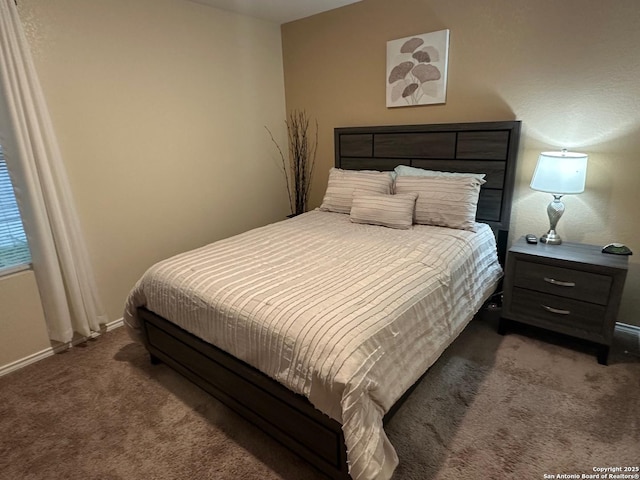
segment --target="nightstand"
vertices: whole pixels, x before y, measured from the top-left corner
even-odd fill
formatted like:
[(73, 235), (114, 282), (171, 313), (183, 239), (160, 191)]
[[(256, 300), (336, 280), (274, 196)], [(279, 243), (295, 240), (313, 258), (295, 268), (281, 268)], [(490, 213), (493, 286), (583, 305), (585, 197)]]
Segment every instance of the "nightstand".
[(598, 363), (607, 365), (609, 351), (628, 267), (628, 257), (601, 253), (601, 246), (565, 242), (560, 245), (528, 244), (522, 237), (508, 251), (505, 271), (503, 307), (498, 333), (505, 334), (509, 321), (515, 321), (594, 342), (599, 345)]

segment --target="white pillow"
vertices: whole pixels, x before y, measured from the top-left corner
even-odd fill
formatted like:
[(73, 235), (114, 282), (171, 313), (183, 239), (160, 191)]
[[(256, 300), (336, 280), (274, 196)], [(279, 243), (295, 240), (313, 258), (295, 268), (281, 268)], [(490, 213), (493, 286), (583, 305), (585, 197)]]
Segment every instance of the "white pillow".
[(399, 229), (408, 229), (412, 227), (415, 204), (418, 194), (414, 192), (403, 194), (390, 195), (378, 194), (371, 194), (360, 190), (356, 190), (353, 196), (353, 200), (350, 215), (350, 220), (355, 223), (359, 223), (384, 226)]
[(399, 165), (395, 167), (394, 172), (399, 176), (432, 176), (455, 177), (472, 177), (481, 180), (484, 185), (486, 174), (474, 173), (447, 172), (441, 171), (429, 170), (403, 165)]
[(333, 167), (330, 171), (328, 184), (320, 210), (349, 214), (351, 210), (353, 194), (356, 189), (367, 193), (389, 194), (392, 192), (393, 180), (389, 172), (384, 172), (363, 170), (359, 171), (353, 170), (344, 170)]
[(475, 219), (480, 188), (482, 180), (473, 177), (425, 176), (399, 176), (396, 180), (395, 189), (397, 194), (413, 192), (418, 193), (415, 208), (414, 221), (418, 224), (433, 225), (465, 230), (476, 231)]

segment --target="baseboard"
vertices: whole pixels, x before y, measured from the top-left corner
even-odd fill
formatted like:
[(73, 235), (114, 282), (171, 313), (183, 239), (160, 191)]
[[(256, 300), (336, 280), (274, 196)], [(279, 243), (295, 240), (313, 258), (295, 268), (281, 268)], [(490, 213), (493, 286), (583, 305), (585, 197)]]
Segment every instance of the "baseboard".
[(640, 326), (637, 326), (618, 322), (616, 324), (616, 328), (626, 332), (629, 333), (640, 336)]
[(99, 332), (94, 332), (87, 338), (79, 338), (71, 342), (55, 347), (50, 347), (8, 364), (0, 367), (0, 377), (39, 361), (66, 350), (71, 347), (84, 342), (89, 338), (95, 338), (101, 335), (124, 325), (123, 318), (120, 318), (104, 325), (103, 329)]
[(640, 327), (638, 326), (621, 323), (616, 323), (616, 331), (619, 332), (619, 336), (622, 340), (626, 352), (636, 356), (640, 356)]

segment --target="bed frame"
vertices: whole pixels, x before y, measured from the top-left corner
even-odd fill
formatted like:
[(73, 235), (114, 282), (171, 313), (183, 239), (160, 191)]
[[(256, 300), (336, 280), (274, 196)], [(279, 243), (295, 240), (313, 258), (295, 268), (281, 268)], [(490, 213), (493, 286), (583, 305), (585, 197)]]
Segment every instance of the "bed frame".
[[(349, 479), (344, 440), (340, 424), (314, 408), (306, 398), (296, 394), (252, 367), (210, 344), (203, 341), (145, 308), (138, 308), (145, 345), (153, 363), (164, 362), (254, 424), (333, 479)], [(520, 129), (520, 121), (400, 126), (350, 127), (335, 129), (335, 164), (338, 168), (389, 170), (400, 164), (436, 170), (487, 173), (487, 183), (482, 186), (478, 207), (477, 220), (490, 224), (496, 233), (501, 263), (505, 256)], [(385, 423), (389, 420), (417, 385), (419, 381), (385, 415)]]

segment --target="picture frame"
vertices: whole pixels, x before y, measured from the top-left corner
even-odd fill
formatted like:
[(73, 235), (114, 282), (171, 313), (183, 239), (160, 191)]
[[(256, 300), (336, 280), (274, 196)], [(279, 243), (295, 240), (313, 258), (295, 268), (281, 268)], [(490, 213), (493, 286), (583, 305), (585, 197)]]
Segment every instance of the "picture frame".
[(447, 78), (449, 45), (449, 29), (411, 36), (387, 42), (386, 101), (387, 108), (400, 107), (446, 103)]

